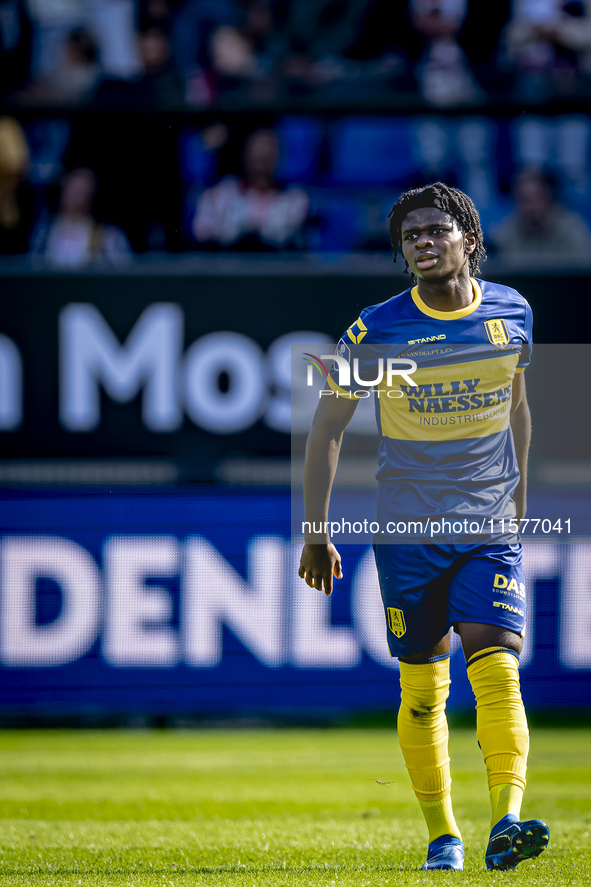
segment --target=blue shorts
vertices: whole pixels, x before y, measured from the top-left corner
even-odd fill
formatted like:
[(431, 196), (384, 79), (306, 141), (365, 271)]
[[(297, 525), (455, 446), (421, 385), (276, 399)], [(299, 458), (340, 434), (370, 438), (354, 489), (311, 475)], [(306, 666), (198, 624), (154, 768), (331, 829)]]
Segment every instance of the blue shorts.
[(492, 624), (512, 631), (522, 636), (525, 630), (526, 614), (525, 583), (522, 559), (522, 547), (520, 543), (478, 546), (413, 544), (377, 544), (374, 548), (381, 592), (386, 616), (388, 645), (392, 656), (401, 657), (416, 653), (439, 642), (456, 622)]

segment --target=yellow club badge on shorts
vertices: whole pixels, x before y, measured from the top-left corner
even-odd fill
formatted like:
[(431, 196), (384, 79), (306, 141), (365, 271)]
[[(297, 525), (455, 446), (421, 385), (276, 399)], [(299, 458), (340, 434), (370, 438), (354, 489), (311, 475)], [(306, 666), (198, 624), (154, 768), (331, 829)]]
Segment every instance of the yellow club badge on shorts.
[(387, 611), (388, 624), (390, 629), (395, 636), (399, 638), (405, 634), (406, 630), (406, 625), (404, 615), (402, 610), (388, 606)]
[(509, 337), (506, 325), (504, 319), (494, 319), (484, 322), (488, 338), (492, 345), (503, 347), (509, 344)]

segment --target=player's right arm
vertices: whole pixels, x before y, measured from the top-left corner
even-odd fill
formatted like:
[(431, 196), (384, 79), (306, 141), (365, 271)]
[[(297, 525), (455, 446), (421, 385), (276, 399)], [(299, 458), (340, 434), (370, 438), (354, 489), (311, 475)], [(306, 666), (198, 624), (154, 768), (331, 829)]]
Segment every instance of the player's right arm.
[(338, 397), (334, 391), (329, 395), (322, 396), (314, 417), (306, 448), (304, 479), (305, 520), (310, 525), (306, 527), (305, 543), (301, 558), (298, 574), (311, 587), (324, 591), (327, 596), (332, 593), (333, 575), (340, 579), (342, 575), (340, 555), (330, 540), (326, 526), (332, 486), (337, 467), (344, 431), (353, 416), (358, 402), (356, 398)]

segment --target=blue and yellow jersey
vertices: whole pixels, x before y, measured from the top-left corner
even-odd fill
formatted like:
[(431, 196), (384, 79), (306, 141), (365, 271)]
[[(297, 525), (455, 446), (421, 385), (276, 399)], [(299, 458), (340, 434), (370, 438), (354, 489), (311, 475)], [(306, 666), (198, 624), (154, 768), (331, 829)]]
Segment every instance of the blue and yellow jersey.
[[(356, 367), (356, 378), (364, 381), (379, 380), (374, 384), (377, 426), (380, 436), (378, 479), (379, 483), (378, 520), (433, 518), (450, 515), (499, 519), (515, 516), (515, 507), (511, 497), (520, 478), (510, 424), (511, 392), (515, 374), (524, 370), (530, 361), (532, 337), (532, 312), (526, 300), (512, 288), (472, 278), (474, 298), (470, 306), (451, 312), (436, 311), (423, 302), (416, 286), (380, 304), (365, 309), (339, 342), (336, 353)], [(353, 370), (351, 384), (343, 385), (336, 361), (327, 379), (335, 394), (351, 397), (361, 386), (355, 382)], [(388, 356), (416, 363), (410, 377), (391, 376), (389, 386), (386, 372)]]

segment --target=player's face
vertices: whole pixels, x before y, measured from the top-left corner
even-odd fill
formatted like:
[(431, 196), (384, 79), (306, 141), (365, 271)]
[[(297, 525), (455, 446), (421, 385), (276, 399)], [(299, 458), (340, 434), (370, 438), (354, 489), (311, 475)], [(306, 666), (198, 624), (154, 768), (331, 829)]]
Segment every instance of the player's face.
[(411, 210), (403, 221), (401, 230), (403, 254), (412, 272), (420, 279), (433, 281), (450, 278), (459, 274), (466, 263), (469, 255), (475, 247), (476, 241), (474, 234), (465, 234), (452, 216), (434, 207)]

